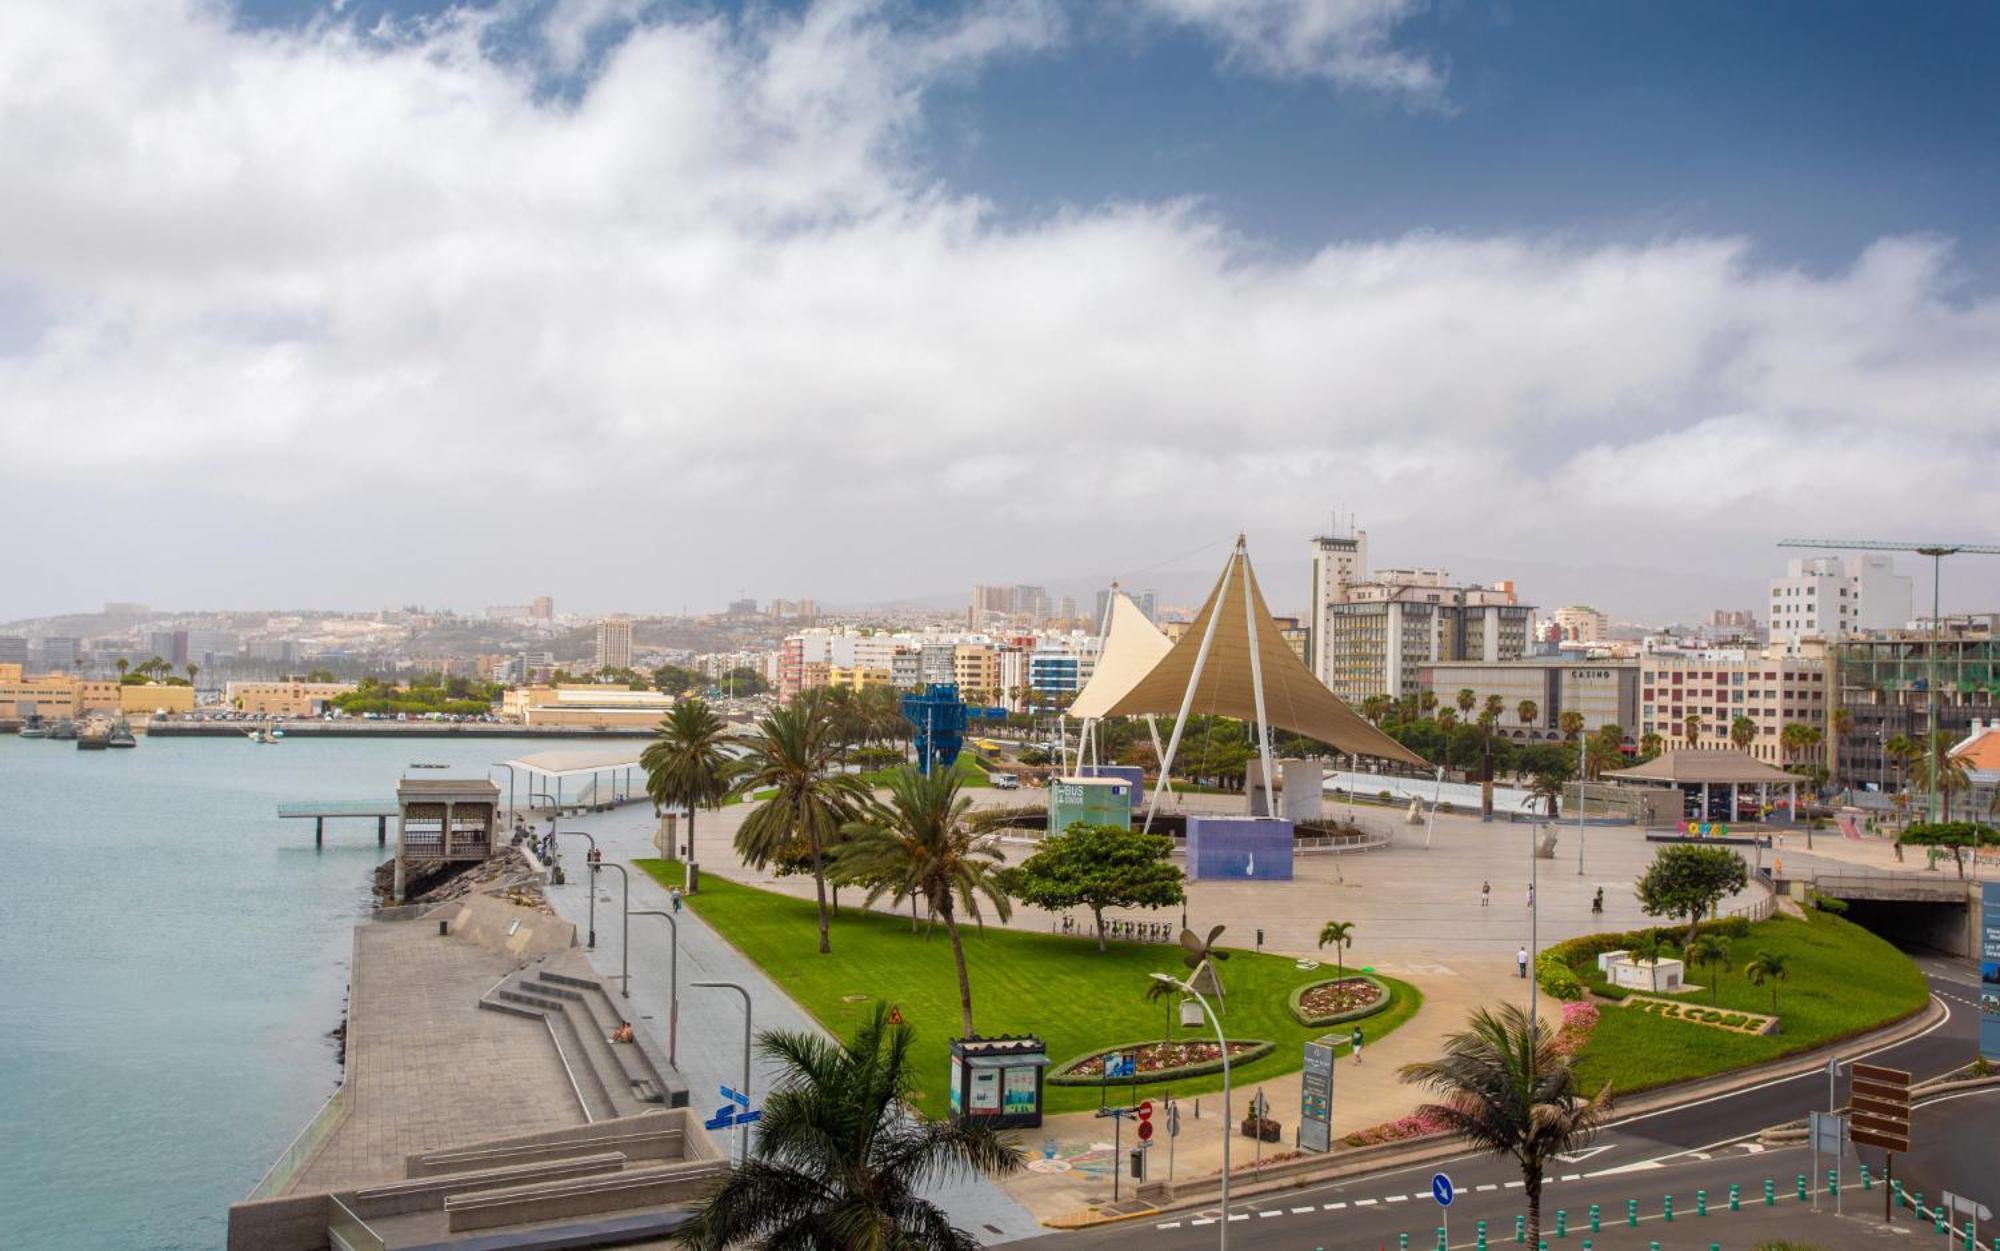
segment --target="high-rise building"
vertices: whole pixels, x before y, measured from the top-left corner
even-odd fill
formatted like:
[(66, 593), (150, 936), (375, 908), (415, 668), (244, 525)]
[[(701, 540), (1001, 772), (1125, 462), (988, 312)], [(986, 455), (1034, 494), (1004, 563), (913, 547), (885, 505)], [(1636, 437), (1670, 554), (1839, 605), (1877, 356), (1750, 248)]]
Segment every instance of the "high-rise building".
[(979, 629), (991, 620), (1010, 615), (1013, 610), (1013, 589), (1008, 587), (975, 584), (972, 590), (968, 624), (972, 629)]
[(146, 646), (150, 657), (159, 657), (177, 669), (185, 666), (189, 659), (189, 633), (184, 630), (169, 631), (153, 631), (148, 633)]
[(1769, 655), (1736, 648), (1678, 655), (1651, 653), (1641, 658), (1639, 735), (1658, 734), (1668, 745), (1723, 749), (1733, 745), (1732, 731), (1739, 717), (1748, 722), (1748, 753), (1769, 763), (1787, 762), (1781, 733), (1787, 724), (1802, 723), (1825, 732), (1831, 703), (1826, 660), (1778, 653), (1774, 647)]
[(546, 623), (552, 622), (554, 618), (553, 600), (549, 595), (537, 596), (530, 600), (528, 607), (529, 616), (534, 619)]
[[(1365, 530), (1346, 535), (1321, 535), (1312, 539), (1312, 588), (1308, 618), (1310, 637), (1308, 662), (1315, 674), (1330, 685), (1331, 660), (1329, 636), (1326, 627), (1330, 606), (1345, 602), (1349, 588), (1365, 580), (1367, 567), (1367, 536)], [(1148, 619), (1156, 619), (1149, 610)]]
[(39, 646), (41, 672), (57, 672), (72, 673), (76, 671), (80, 656), (80, 641), (71, 636), (44, 636)]
[(1050, 600), (1045, 587), (1022, 584), (1012, 588), (1011, 611), (1013, 615), (1024, 618), (1032, 622), (1040, 622), (1049, 616)]
[(0, 664), (18, 666), (25, 672), (28, 668), (28, 644), (26, 638), (21, 636), (0, 636)]
[(1610, 624), (1607, 614), (1589, 606), (1575, 605), (1555, 609), (1552, 620), (1555, 628), (1555, 641), (1587, 644), (1601, 642), (1608, 637)]
[(600, 621), (597, 628), (596, 661), (599, 669), (629, 669), (632, 661), (632, 623), (628, 617), (614, 616)]
[(1885, 751), (1888, 742), (1900, 736), (1921, 745), (1928, 730), (1934, 678), (1938, 728), (1958, 738), (1967, 734), (1975, 722), (2000, 721), (2000, 623), (1989, 617), (1951, 617), (1940, 619), (1935, 640), (1928, 620), (1914, 623), (1917, 628), (1887, 630), (1841, 640), (1834, 648), (1839, 706), (1851, 715), (1850, 731), (1842, 737), (1835, 758), (1836, 784), (1865, 789), (1891, 789), (1909, 779), (1899, 775), (1900, 764)]
[(1893, 557), (1886, 553), (1861, 553), (1838, 557), (1799, 558), (1789, 561), (1786, 575), (1770, 580), (1770, 641), (1794, 650), (1801, 640), (1811, 638), (1836, 639), (1865, 631), (1893, 629), (1906, 625), (1912, 614), (1912, 579), (1895, 572)]
[(726, 614), (733, 616), (749, 616), (758, 615), (758, 601), (753, 598), (740, 598), (728, 602)]
[(1420, 693), (1422, 670), (1439, 662), (1470, 660), (1493, 662), (1517, 659), (1526, 654), (1532, 633), (1533, 607), (1519, 603), (1513, 583), (1501, 580), (1488, 587), (1454, 585), (1442, 569), (1382, 570), (1365, 582), (1345, 584), (1341, 599), (1325, 604), (1322, 620), (1323, 637), (1318, 653), (1325, 666), (1320, 679), (1345, 700), (1355, 705), (1377, 693), (1396, 698)]

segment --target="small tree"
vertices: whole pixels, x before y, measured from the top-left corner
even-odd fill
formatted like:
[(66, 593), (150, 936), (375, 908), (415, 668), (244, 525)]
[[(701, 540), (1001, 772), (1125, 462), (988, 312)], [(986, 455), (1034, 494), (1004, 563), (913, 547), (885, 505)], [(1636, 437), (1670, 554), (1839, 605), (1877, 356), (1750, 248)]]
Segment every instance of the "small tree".
[(1652, 916), (1685, 917), (1689, 918), (1688, 941), (1692, 943), (1701, 917), (1711, 914), (1720, 901), (1747, 884), (1748, 873), (1740, 856), (1728, 848), (1685, 844), (1662, 847), (1635, 889), (1643, 911)]
[(1753, 720), (1747, 716), (1739, 714), (1732, 720), (1729, 731), (1729, 737), (1732, 744), (1740, 750), (1747, 750), (1755, 739), (1757, 732), (1757, 728)]
[(1777, 983), (1789, 978), (1789, 956), (1760, 949), (1744, 969), (1745, 977), (1751, 984), (1761, 986), (1769, 984), (1771, 988), (1772, 1009), (1775, 1014), (1777, 1007)]
[(1078, 822), (1064, 832), (1045, 839), (1037, 851), (1005, 877), (1007, 891), (1022, 902), (1054, 911), (1082, 906), (1091, 910), (1100, 951), (1106, 950), (1104, 909), (1133, 907), (1158, 908), (1180, 904), (1185, 898), (1184, 875), (1170, 860), (1172, 840), (1108, 825), (1094, 825)]
[(1712, 1002), (1716, 1002), (1721, 972), (1728, 965), (1731, 955), (1730, 944), (1717, 934), (1705, 934), (1693, 939), (1686, 945), (1684, 954), (1689, 962), (1698, 966), (1708, 966), (1712, 968), (1711, 987)]
[(1963, 880), (1965, 876), (1964, 856), (1966, 849), (2000, 846), (2000, 833), (1983, 824), (1967, 821), (1952, 822), (1917, 823), (1904, 828), (1897, 841), (1904, 845), (1949, 849), (1952, 853), (1959, 878)]
[(1318, 938), (1318, 946), (1323, 949), (1329, 945), (1334, 946), (1336, 955), (1337, 976), (1344, 979), (1344, 966), (1343, 949), (1351, 947), (1354, 922), (1329, 920), (1324, 924)]

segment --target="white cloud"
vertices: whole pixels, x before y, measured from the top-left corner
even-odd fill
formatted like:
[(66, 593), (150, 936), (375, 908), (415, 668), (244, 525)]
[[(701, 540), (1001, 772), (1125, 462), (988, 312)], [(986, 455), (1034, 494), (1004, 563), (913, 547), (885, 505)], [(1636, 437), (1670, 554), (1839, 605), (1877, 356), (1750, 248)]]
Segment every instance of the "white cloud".
[[(673, 550), (640, 608), (749, 584), (745, 566), (822, 598), (950, 587), (982, 567), (1027, 578), (1251, 528), (1289, 545), (1339, 504), (1410, 547), (1534, 551), (1702, 568), (1725, 536), (1735, 571), (1769, 568), (1775, 530), (2000, 527), (2000, 490), (1982, 470), (2000, 449), (2000, 303), (1956, 290), (1949, 246), (1937, 240), (1886, 240), (1834, 275), (1770, 267), (1739, 239), (1667, 239), (1637, 247), (1418, 234), (1278, 260), (1195, 205), (1116, 204), (1008, 226), (913, 163), (927, 86), (1062, 38), (1060, 15), (1034, 4), (943, 19), (848, 2), (753, 20), (645, 18), (573, 99), (549, 99), (521, 65), (491, 59), (474, 16), (383, 37), (332, 24), (290, 34), (246, 32), (195, 0), (51, 3), (15, 7), (0, 55), (0, 285), (46, 324), (0, 353), (0, 463), (34, 466), (31, 485), (0, 500), (16, 533), (65, 501), (95, 501), (39, 559), (43, 570), (127, 551), (119, 526), (187, 516), (285, 528), (297, 549), (267, 593), (297, 603), (484, 595), (518, 568), (572, 568), (611, 534)], [(480, 552), (465, 587), (437, 584), (436, 552)], [(212, 585), (152, 596), (219, 599)]]
[(1197, 29), (1222, 44), (1228, 62), (1249, 72), (1285, 78), (1323, 78), (1340, 86), (1399, 94), (1415, 101), (1437, 103), (1447, 76), (1433, 61), (1394, 46), (1395, 27), (1424, 7), (1421, 0), (1138, 0), (1142, 8), (1161, 19)]

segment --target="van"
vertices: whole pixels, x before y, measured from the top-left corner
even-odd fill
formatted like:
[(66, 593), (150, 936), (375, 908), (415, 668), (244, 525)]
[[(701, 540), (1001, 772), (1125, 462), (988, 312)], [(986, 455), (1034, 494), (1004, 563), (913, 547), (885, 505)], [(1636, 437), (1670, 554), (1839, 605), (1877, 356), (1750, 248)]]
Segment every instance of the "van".
[(1019, 789), (1021, 783), (1016, 775), (1009, 773), (996, 773), (989, 774), (989, 780), (992, 787), (996, 789), (1007, 790)]

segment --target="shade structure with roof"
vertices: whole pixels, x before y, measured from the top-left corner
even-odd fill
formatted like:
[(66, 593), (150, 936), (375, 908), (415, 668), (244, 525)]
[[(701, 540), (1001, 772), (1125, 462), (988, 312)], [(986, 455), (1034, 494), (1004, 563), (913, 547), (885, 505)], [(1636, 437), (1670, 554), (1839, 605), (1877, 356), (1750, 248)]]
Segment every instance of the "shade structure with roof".
[[(1738, 820), (1745, 788), (1755, 787), (1760, 813), (1770, 810), (1771, 787), (1786, 787), (1786, 813), (1795, 813), (1799, 776), (1765, 763), (1738, 749), (1688, 749), (1670, 751), (1632, 768), (1605, 772), (1603, 779), (1618, 784), (1678, 788), (1688, 799), (1698, 799), (1698, 821)], [(1727, 806), (1718, 812), (1717, 800), (1727, 795)]]
[[(1104, 769), (1093, 731), (1111, 707), (1150, 673), (1172, 649), (1174, 644), (1114, 582), (1102, 632), (1102, 643), (1092, 675), (1064, 714), (1082, 720), (1075, 767), (1080, 774)], [(1146, 718), (1156, 758), (1163, 754), (1153, 717)], [(1086, 757), (1095, 763), (1085, 766)]]
[(639, 740), (616, 746), (559, 749), (526, 754), (495, 765), (509, 771), (509, 809), (514, 807), (516, 777), (526, 789), (526, 809), (592, 808), (633, 799), (645, 789), (640, 756), (646, 744)]
[(1359, 715), (1313, 675), (1286, 642), (1261, 593), (1241, 535), (1221, 575), (1186, 633), (1147, 673), (1102, 711), (1104, 715), (1171, 714), (1177, 719), (1162, 762), (1154, 806), (1163, 790), (1189, 716), (1220, 714), (1256, 725), (1266, 789), (1266, 811), (1276, 812), (1269, 732), (1272, 725), (1325, 743), (1340, 752), (1424, 767), (1425, 761)]

